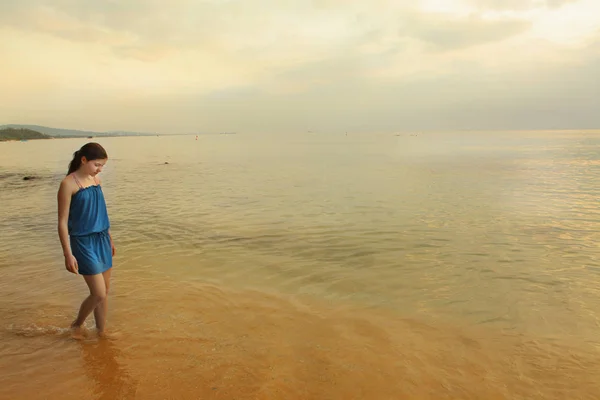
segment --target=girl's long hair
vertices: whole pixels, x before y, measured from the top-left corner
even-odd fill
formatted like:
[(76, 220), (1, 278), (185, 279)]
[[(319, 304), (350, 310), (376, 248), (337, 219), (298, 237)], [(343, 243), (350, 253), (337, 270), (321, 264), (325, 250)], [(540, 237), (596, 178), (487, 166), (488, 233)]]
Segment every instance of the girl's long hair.
[(108, 157), (106, 150), (98, 143), (90, 142), (83, 146), (73, 154), (73, 158), (69, 164), (67, 175), (71, 174), (79, 169), (82, 163), (82, 157), (86, 157), (87, 161), (91, 161), (99, 159), (107, 159)]

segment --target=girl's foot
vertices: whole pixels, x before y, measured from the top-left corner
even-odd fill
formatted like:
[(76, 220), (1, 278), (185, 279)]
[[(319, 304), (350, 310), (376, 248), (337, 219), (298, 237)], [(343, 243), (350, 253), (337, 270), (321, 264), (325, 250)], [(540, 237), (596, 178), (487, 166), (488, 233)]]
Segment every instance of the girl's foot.
[(71, 337), (77, 340), (81, 340), (85, 339), (85, 336), (81, 325), (77, 325), (75, 321), (71, 324)]
[(109, 333), (105, 331), (99, 331), (98, 330), (97, 335), (99, 339), (111, 340), (115, 340), (119, 338), (119, 335), (114, 332), (111, 332)]

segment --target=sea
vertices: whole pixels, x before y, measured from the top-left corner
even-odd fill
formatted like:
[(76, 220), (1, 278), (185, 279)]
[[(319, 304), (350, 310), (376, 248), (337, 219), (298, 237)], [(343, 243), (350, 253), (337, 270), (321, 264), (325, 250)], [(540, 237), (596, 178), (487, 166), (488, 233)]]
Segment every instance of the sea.
[[(600, 131), (567, 131), (487, 131), (395, 133), (291, 133), (74, 138), (0, 143), (0, 399), (512, 399), (600, 399)], [(66, 271), (57, 231), (57, 190), (75, 150), (92, 140), (106, 148), (110, 158), (101, 174), (116, 248), (109, 296), (107, 338), (97, 338), (92, 315), (86, 322), (85, 338), (75, 339), (68, 328), (88, 290), (82, 278)]]

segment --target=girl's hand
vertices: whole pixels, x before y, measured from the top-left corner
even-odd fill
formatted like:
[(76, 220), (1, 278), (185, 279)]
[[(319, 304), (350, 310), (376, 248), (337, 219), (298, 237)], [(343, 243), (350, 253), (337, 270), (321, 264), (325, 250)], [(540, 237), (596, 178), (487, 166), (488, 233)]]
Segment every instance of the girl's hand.
[(72, 254), (70, 255), (65, 256), (65, 266), (68, 271), (75, 274), (78, 274), (78, 263), (75, 257)]
[(116, 253), (116, 250), (113, 242), (111, 239), (111, 244), (112, 256), (114, 257)]

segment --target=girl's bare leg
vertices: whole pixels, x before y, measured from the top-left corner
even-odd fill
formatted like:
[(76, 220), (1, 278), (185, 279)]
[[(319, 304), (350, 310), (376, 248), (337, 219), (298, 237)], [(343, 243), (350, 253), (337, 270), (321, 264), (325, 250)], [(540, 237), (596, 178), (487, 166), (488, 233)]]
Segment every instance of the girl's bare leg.
[(102, 273), (104, 281), (105, 287), (105, 296), (103, 300), (98, 304), (94, 310), (94, 316), (97, 330), (99, 335), (103, 335), (104, 333), (107, 314), (108, 306), (108, 294), (110, 286), (110, 280), (112, 268)]
[[(81, 327), (90, 313), (96, 309), (98, 305), (104, 302), (106, 298), (106, 286), (103, 274), (98, 274), (94, 275), (83, 275), (84, 278), (90, 290), (90, 294), (82, 303), (76, 320), (72, 323), (72, 327), (77, 329)], [(99, 320), (95, 320), (99, 331), (104, 329), (103, 324), (98, 328)], [(104, 321), (100, 321), (101, 325)]]

